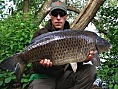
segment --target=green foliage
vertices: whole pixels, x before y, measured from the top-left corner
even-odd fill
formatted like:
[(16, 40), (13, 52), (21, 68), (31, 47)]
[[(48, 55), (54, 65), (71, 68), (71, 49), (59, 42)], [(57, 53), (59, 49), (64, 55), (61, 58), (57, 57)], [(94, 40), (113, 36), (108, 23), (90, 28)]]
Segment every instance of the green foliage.
[[(29, 18), (28, 16), (27, 20), (23, 20), (22, 18), (22, 14), (20, 13), (15, 14), (17, 15), (11, 16), (3, 20), (0, 20), (0, 62), (6, 58), (10, 56), (15, 53), (21, 52), (26, 46), (28, 46), (31, 40), (32, 36), (34, 32), (34, 31), (38, 29), (34, 23), (33, 24), (33, 19), (31, 14), (29, 14)], [(12, 86), (8, 84), (11, 84), (11, 82), (15, 82), (16, 79), (14, 74), (12, 72), (8, 72), (4, 70), (1, 70), (0, 75), (0, 87), (5, 88), (3, 89), (7, 89), (7, 87)], [(24, 72), (23, 78), (24, 80), (22, 82), (25, 87), (28, 82), (28, 80), (30, 75), (27, 73), (26, 75)], [(31, 66), (27, 67), (30, 68), (30, 67)]]
[(99, 25), (96, 27), (100, 30), (98, 31), (101, 32), (105, 34), (105, 35), (110, 41), (113, 47), (111, 51), (103, 55), (103, 59), (107, 60), (103, 63), (102, 64), (100, 68), (99, 69), (98, 73), (100, 77), (103, 80), (101, 81), (106, 81), (107, 83), (107, 89), (114, 89), (118, 88), (118, 23), (117, 25), (118, 21), (118, 12), (117, 7), (113, 7), (109, 6), (111, 7), (107, 6), (109, 7), (102, 7), (100, 11), (100, 15), (98, 16), (100, 16)]
[[(17, 77), (13, 76), (13, 72), (9, 72), (3, 71), (2, 72), (0, 75), (0, 85), (2, 88), (3, 89), (7, 89), (9, 87), (8, 84), (9, 82), (10, 84), (10, 81), (17, 79), (15, 78)], [(11, 77), (11, 75), (12, 75), (12, 76)]]
[[(3, 14), (3, 10), (6, 8), (4, 0), (0, 0), (0, 41), (0, 62), (9, 56), (13, 54), (21, 51), (29, 44), (32, 37), (32, 35), (37, 28), (33, 22), (33, 17), (35, 16), (31, 16), (39, 10), (44, 0), (30, 0), (30, 10), (32, 10), (32, 14), (28, 14), (30, 15), (28, 16), (26, 21), (22, 19), (23, 3), (24, 0), (7, 0), (9, 1), (13, 1), (16, 6), (16, 10), (17, 11), (13, 10), (13, 15), (15, 16), (11, 16), (3, 20), (3, 19), (7, 16)], [(99, 18), (99, 23), (96, 27), (100, 30), (98, 31), (105, 34), (105, 35), (110, 41), (113, 46), (113, 49), (109, 52), (102, 55), (103, 59), (107, 60), (103, 63), (102, 64), (98, 71), (98, 74), (102, 80), (102, 81), (106, 81), (108, 84), (107, 89), (111, 89), (110, 88), (114, 89), (118, 89), (118, 48), (118, 15), (117, 0), (105, 0), (108, 1), (108, 6), (102, 7), (100, 10)], [(4, 70), (0, 70), (0, 87), (2, 87), (2, 89), (10, 89), (12, 88), (8, 88), (16, 81), (16, 78), (13, 72), (6, 71)], [(28, 83), (29, 75), (30, 74), (26, 71), (25, 72), (21, 81), (24, 88)], [(80, 0), (76, 0), (74, 4), (78, 7), (81, 8), (82, 8)], [(69, 15), (72, 19), (72, 15), (74, 17), (77, 17), (73, 13)], [(29, 64), (26, 70), (30, 70), (30, 66)], [(73, 0), (69, 0), (70, 4), (74, 2)], [(18, 12), (22, 11), (21, 12), (21, 13)], [(8, 9), (11, 10), (13, 9)], [(84, 3), (83, 4), (84, 6)]]

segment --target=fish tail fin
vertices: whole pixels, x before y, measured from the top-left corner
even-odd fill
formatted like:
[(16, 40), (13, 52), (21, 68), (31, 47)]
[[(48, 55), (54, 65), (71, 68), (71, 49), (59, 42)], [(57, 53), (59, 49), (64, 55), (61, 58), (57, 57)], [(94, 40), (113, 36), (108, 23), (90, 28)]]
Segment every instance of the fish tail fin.
[(11, 56), (7, 58), (0, 63), (0, 68), (10, 71), (13, 71), (15, 74), (18, 81), (20, 81), (24, 70), (26, 66), (26, 64), (25, 63), (20, 61), (21, 58), (16, 55), (18, 54)]
[(15, 68), (17, 64), (17, 60), (16, 62), (17, 58), (15, 61), (14, 56), (11, 56), (7, 58), (0, 63), (0, 68), (11, 71), (15, 71)]

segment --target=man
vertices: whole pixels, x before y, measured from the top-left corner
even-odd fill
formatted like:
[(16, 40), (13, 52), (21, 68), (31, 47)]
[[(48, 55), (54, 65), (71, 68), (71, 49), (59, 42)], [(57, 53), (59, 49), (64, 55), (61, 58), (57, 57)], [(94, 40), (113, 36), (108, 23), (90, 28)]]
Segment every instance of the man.
[[(81, 63), (78, 63), (78, 67), (77, 72), (74, 73), (71, 68), (70, 65), (64, 72), (65, 65), (59, 66), (54, 66), (50, 59), (42, 59), (41, 61), (33, 63), (33, 68), (34, 72), (31, 77), (30, 80), (32, 81), (30, 85), (29, 84), (29, 89), (90, 89), (95, 79), (96, 75), (96, 69), (93, 65), (87, 64), (84, 65), (81, 61)], [(49, 13), (50, 17), (50, 19), (45, 27), (39, 30), (38, 30), (34, 33), (33, 38), (34, 38), (44, 33), (49, 32), (60, 30), (68, 29), (70, 28), (69, 24), (66, 20), (68, 15), (67, 14), (67, 9), (65, 3), (59, 2), (61, 1), (56, 1), (51, 4), (51, 9)], [(86, 60), (87, 61), (91, 60), (94, 55), (94, 53), (95, 52), (91, 51)]]

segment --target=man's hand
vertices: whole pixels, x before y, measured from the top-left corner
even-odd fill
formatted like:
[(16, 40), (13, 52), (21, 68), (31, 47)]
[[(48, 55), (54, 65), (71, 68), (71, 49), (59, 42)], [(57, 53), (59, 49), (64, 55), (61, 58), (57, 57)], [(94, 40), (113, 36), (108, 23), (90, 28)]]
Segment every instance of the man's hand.
[(51, 67), (52, 65), (52, 61), (51, 63), (50, 59), (42, 59), (40, 62), (41, 65), (45, 67)]
[(88, 62), (93, 59), (95, 53), (93, 52), (95, 51), (90, 51), (90, 52), (85, 61), (86, 62)]

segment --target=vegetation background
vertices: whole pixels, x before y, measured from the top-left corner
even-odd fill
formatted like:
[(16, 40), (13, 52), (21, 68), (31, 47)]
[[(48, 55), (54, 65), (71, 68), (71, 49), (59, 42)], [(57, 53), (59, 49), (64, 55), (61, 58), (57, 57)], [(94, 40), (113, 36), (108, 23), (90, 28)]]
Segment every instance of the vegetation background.
[[(56, 0), (0, 0), (0, 62), (12, 54), (20, 52), (28, 46), (31, 40), (33, 33), (37, 30), (45, 25), (48, 19), (47, 13), (40, 14), (42, 13), (42, 11), (43, 5), (47, 4), (48, 6), (47, 1), (51, 1), (50, 3)], [(97, 34), (98, 32), (101, 37), (103, 37), (109, 41), (113, 46), (112, 50), (110, 52), (106, 52), (102, 54), (100, 54), (101, 59), (103, 59), (106, 61), (102, 62), (101, 61), (101, 65), (98, 69), (98, 76), (101, 80), (101, 83), (104, 82), (106, 83), (105, 89), (118, 89), (118, 1), (116, 0), (100, 0), (104, 2), (103, 3), (98, 10), (95, 16), (91, 19), (90, 23), (94, 24), (96, 28)], [(68, 21), (69, 19), (70, 24), (73, 24), (73, 22), (79, 14), (84, 9), (86, 4), (90, 1), (96, 1), (94, 0), (65, 0), (68, 6), (72, 6), (71, 7), (68, 12), (69, 16)], [(0, 69), (0, 85), (1, 89), (11, 89), (12, 85), (16, 82), (16, 78), (13, 72), (8, 71)], [(29, 83), (29, 79), (30, 75), (28, 71), (27, 70), (30, 70), (31, 64), (29, 64), (25, 72), (24, 73), (22, 80), (22, 85), (24, 89)], [(9, 5), (8, 3), (13, 3)]]

